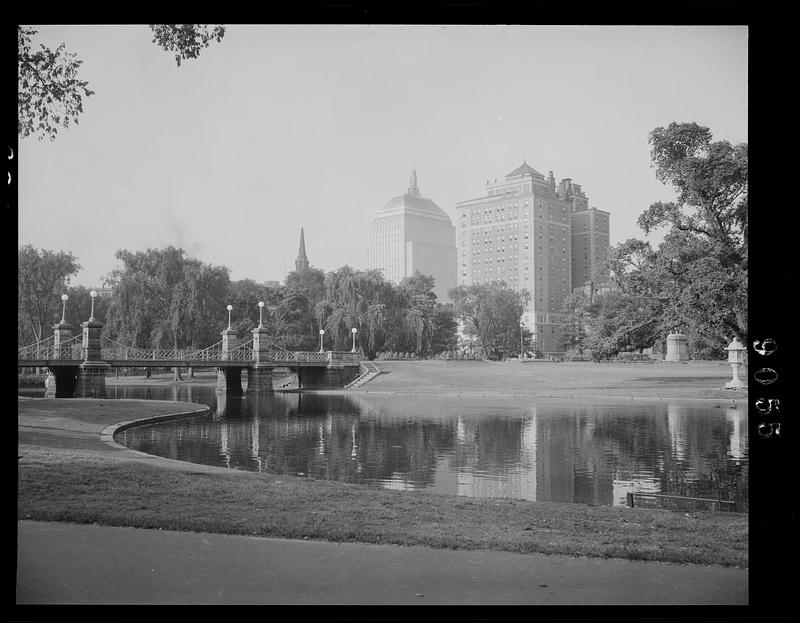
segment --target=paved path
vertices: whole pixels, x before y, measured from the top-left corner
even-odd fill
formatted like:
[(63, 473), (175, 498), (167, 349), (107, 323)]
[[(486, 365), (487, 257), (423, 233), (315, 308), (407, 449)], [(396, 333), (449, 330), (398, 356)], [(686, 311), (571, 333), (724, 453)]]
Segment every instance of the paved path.
[(748, 570), (703, 566), (476, 551), (455, 551), (424, 548), (290, 540), (42, 522), (20, 521), (18, 525), (17, 604), (487, 604), (593, 605), (598, 604), (676, 604), (740, 605), (748, 602)]

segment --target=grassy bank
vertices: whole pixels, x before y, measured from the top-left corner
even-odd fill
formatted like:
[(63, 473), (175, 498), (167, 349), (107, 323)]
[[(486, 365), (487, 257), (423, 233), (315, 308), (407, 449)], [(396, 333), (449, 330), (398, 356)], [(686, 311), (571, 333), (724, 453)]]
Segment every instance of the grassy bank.
[(646, 399), (733, 400), (747, 400), (747, 390), (728, 390), (722, 388), (732, 377), (730, 366), (722, 362), (655, 363), (651, 364), (632, 363), (540, 362), (433, 361), (380, 361), (376, 363), (383, 373), (361, 387), (357, 391), (369, 393), (399, 393), (465, 395), (526, 395), (546, 397), (634, 397)]
[(377, 490), (339, 483), (251, 473), (197, 473), (166, 470), (154, 466), (92, 458), (66, 461), (50, 460), (27, 464), (19, 473), (19, 518), (260, 536), (417, 545), (442, 548), (481, 549), (722, 565), (746, 566), (747, 522), (744, 516), (699, 514), (696, 518), (668, 512), (508, 500), (485, 500)]
[(303, 478), (225, 470), (149, 457), (100, 441), (99, 432), (110, 423), (135, 419), (149, 413), (173, 413), (188, 405), (158, 401), (100, 400), (19, 400), (19, 445), (18, 518), (277, 537), (457, 548), (618, 558), (747, 567), (747, 516), (699, 513), (692, 515), (659, 511), (514, 500), (485, 500), (421, 493), (406, 493)]

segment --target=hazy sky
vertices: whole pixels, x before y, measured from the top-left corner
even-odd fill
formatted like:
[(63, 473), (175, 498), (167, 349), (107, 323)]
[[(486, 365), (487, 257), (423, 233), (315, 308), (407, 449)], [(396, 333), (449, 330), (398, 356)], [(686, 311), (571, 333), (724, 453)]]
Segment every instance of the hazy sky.
[(33, 26), (40, 31), (33, 42), (55, 46), (62, 41), (84, 61), (80, 74), (97, 94), (86, 100), (80, 124), (50, 140), (23, 139), (19, 146), (19, 244), (72, 251), (84, 268), (72, 283), (95, 287), (115, 265), (114, 251), (178, 246), (205, 262), (230, 267), (232, 279), (280, 280), (293, 268), (302, 225), (311, 266), (332, 270), (346, 264), (365, 269), (370, 221), (378, 208), (407, 189), (412, 166), (416, 167), (420, 191), (455, 218), (455, 203), (484, 195), (486, 180), (501, 179), (525, 160), (538, 171), (581, 184), (592, 206), (611, 212), (611, 244), (642, 235), (635, 220), (652, 202), (674, 198), (672, 190), (656, 181), (650, 164), (648, 132), (673, 121), (694, 121), (710, 128), (716, 139), (747, 142), (747, 27), (521, 26), (228, 26), (225, 38), (177, 68), (173, 56), (155, 45), (147, 26)]

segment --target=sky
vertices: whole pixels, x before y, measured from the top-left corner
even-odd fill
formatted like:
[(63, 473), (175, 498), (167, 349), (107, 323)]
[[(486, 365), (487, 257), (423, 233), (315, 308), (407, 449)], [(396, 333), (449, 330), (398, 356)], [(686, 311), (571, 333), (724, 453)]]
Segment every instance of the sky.
[(546, 176), (552, 170), (557, 181), (567, 177), (583, 187), (591, 206), (611, 213), (611, 244), (645, 236), (635, 221), (652, 202), (673, 200), (675, 191), (656, 180), (650, 159), (649, 132), (672, 122), (695, 122), (709, 128), (717, 141), (747, 142), (748, 29), (744, 26), (512, 26), (228, 25), (224, 39), (177, 67), (173, 56), (152, 43), (152, 33), (146, 25), (36, 26), (34, 42), (54, 47), (62, 42), (83, 61), (80, 75), (96, 93), (85, 101), (79, 124), (59, 133), (55, 141), (20, 138), (18, 243), (74, 253), (83, 268), (70, 284), (97, 288), (116, 265), (115, 251), (177, 246), (204, 262), (229, 267), (232, 280), (281, 281), (294, 266), (302, 226), (310, 265), (329, 272), (346, 264), (365, 269), (370, 222), (379, 208), (408, 189), (411, 168), (417, 168), (419, 190), (455, 219), (455, 203), (485, 195), (486, 180), (501, 179), (524, 161)]

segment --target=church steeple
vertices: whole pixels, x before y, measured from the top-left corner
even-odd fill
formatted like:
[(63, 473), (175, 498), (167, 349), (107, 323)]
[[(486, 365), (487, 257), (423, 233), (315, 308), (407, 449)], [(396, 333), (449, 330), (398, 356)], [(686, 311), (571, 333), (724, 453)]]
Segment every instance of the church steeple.
[(298, 254), (295, 262), (296, 271), (301, 271), (309, 268), (309, 262), (306, 253), (303, 228), (301, 227), (300, 239), (299, 248)]
[(414, 195), (420, 195), (419, 190), (417, 184), (417, 174), (416, 169), (412, 166), (412, 172), (410, 178), (410, 182), (409, 187), (407, 193)]

